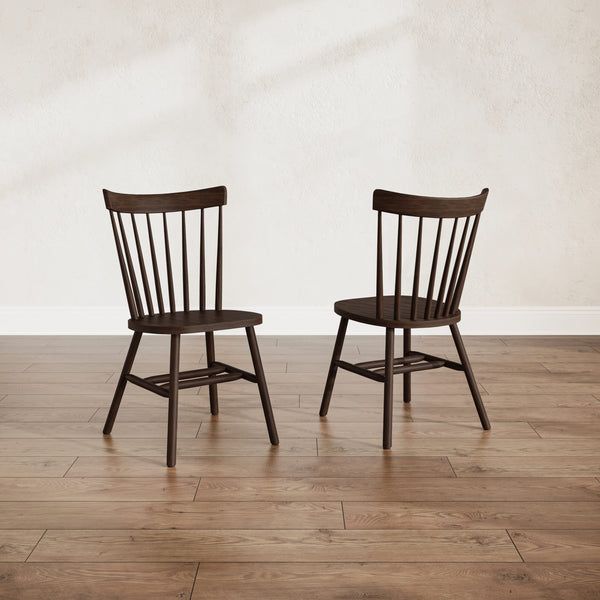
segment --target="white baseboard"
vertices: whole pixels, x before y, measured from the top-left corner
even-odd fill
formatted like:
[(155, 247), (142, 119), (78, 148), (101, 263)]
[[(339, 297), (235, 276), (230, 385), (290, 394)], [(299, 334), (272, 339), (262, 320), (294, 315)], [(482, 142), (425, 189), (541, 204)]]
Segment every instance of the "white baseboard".
[[(525, 306), (521, 307), (466, 307), (462, 309), (461, 331), (465, 334), (476, 335), (600, 335), (600, 306), (564, 306), (560, 307), (542, 306)], [(100, 335), (127, 334), (127, 309), (120, 307), (0, 307), (0, 335)], [(264, 335), (335, 335), (339, 318), (333, 312), (332, 307), (255, 307), (247, 309), (261, 312), (264, 316), (264, 323), (258, 328), (258, 333)], [(378, 328), (352, 322), (347, 331), (351, 334), (377, 334)], [(437, 334), (446, 333), (443, 329), (420, 329), (419, 334)]]

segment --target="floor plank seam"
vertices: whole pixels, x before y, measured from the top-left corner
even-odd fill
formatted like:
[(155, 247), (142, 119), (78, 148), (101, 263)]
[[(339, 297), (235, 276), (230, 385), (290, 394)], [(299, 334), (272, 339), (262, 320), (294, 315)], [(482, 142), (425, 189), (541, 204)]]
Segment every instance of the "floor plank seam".
[(195, 502), (197, 497), (201, 481), (203, 481), (202, 480), (201, 476), (198, 480), (198, 483), (196, 487), (194, 495), (192, 501)]
[(342, 501), (340, 501), (342, 515), (344, 530), (348, 529), (347, 528), (345, 516), (344, 507), (344, 502)]
[(198, 576), (200, 566), (200, 562), (198, 562), (196, 566), (196, 569), (189, 596), (189, 600), (193, 600), (193, 598), (195, 586)]
[(510, 540), (519, 556), (522, 562), (524, 563), (526, 562), (521, 554), (508, 529), (505, 529), (506, 532)]
[(77, 461), (79, 457), (77, 456), (76, 456), (71, 464), (62, 476), (62, 478), (66, 478), (68, 473)]
[(48, 530), (46, 528), (28, 555), (24, 562), (25, 563), (29, 562), (29, 560), (31, 556), (38, 546), (42, 539), (46, 534)]

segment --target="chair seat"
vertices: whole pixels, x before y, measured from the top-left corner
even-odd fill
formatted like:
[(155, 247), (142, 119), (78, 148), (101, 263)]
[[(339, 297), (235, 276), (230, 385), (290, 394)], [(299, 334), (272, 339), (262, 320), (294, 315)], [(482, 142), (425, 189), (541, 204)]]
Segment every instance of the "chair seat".
[(262, 315), (258, 313), (235, 310), (209, 310), (201, 311), (196, 310), (192, 311), (181, 311), (160, 315), (146, 316), (136, 319), (130, 319), (127, 324), (131, 330), (142, 332), (162, 334), (181, 334), (251, 327), (262, 323)]
[[(334, 305), (334, 312), (343, 317), (356, 321), (377, 326), (401, 328), (423, 328), (454, 324), (460, 320), (461, 314), (459, 310), (451, 315), (435, 318), (434, 316), (438, 302), (431, 300), (430, 319), (424, 319), (426, 299), (419, 297), (417, 302), (416, 319), (411, 319), (412, 296), (402, 296), (400, 306), (400, 319), (394, 319), (394, 296), (383, 296), (383, 311), (381, 319), (376, 316), (376, 297), (354, 298), (337, 301)], [(442, 302), (441, 313), (444, 307)]]

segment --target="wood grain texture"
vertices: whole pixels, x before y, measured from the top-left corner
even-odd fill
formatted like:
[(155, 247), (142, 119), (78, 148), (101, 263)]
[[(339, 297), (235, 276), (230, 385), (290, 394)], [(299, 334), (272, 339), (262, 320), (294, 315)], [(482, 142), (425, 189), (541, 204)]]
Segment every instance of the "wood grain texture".
[(0, 502), (0, 528), (37, 529), (131, 529), (234, 529), (244, 528), (259, 529), (317, 529), (321, 528), (344, 529), (341, 502), (229, 502), (225, 501), (211, 502), (200, 501), (194, 502), (146, 501), (121, 493), (116, 489), (103, 494), (74, 495), (64, 498), (84, 497), (104, 499), (121, 496), (129, 501), (53, 501), (49, 499), (42, 501)]
[(35, 530), (31, 529), (27, 530), (8, 529), (0, 530), (0, 562), (22, 562), (26, 560), (42, 536), (44, 532), (43, 530)]
[(547, 529), (510, 531), (510, 535), (524, 560), (528, 562), (577, 562), (600, 563), (600, 529), (576, 530), (565, 529)]
[(0, 564), (0, 599), (5, 600), (104, 600), (109, 599), (146, 600), (177, 600), (188, 599), (191, 593), (197, 568), (195, 563), (119, 563), (74, 564), (29, 563), (25, 564)]
[(505, 531), (431, 531), (424, 537), (420, 531), (402, 531), (380, 530), (375, 531), (321, 530), (243, 530), (166, 530), (48, 531), (30, 556), (29, 562), (138, 561), (185, 562), (189, 561), (234, 562), (265, 562), (281, 561), (306, 562), (334, 560), (338, 562), (378, 562), (382, 561), (405, 562), (443, 562), (450, 555), (455, 561), (504, 562), (521, 562), (519, 556)]
[(514, 501), (500, 502), (433, 502), (419, 501), (410, 503), (390, 502), (344, 502), (344, 515), (347, 529), (499, 529), (529, 528), (540, 529), (568, 528), (573, 529), (600, 529), (600, 502), (518, 502)]
[(454, 564), (322, 563), (246, 563), (200, 564), (192, 600), (276, 600), (292, 598), (303, 600), (362, 600), (366, 599), (389, 600), (455, 600), (479, 600), (483, 597), (489, 600), (504, 600), (511, 598), (522, 600), (596, 600), (600, 586), (600, 566), (596, 564), (501, 564), (467, 563)]
[[(220, 415), (210, 416), (208, 389), (181, 393), (177, 466), (165, 468), (166, 400), (139, 389), (125, 391), (121, 414), (110, 437), (100, 431), (129, 342), (127, 336), (0, 337), (0, 597), (12, 600), (178, 599), (193, 598), (228, 599), (460, 599), (597, 600), (600, 587), (600, 350), (600, 337), (546, 338), (469, 337), (465, 341), (482, 388), (493, 429), (482, 432), (462, 372), (414, 372), (412, 402), (404, 406), (397, 378), (393, 428), (394, 449), (381, 450), (382, 385), (347, 373), (340, 373), (327, 418), (317, 417), (333, 343), (332, 337), (267, 337), (259, 339), (268, 381), (281, 441), (278, 449), (269, 445), (257, 386), (240, 382), (219, 386)], [(137, 373), (149, 375), (167, 370), (169, 342), (156, 335), (143, 343), (136, 361)], [(343, 359), (358, 362), (383, 358), (383, 336), (347, 336)], [(216, 359), (252, 370), (245, 336), (215, 336)], [(412, 336), (413, 349), (456, 360), (450, 336)], [(206, 347), (202, 336), (183, 336), (182, 369), (204, 367)]]

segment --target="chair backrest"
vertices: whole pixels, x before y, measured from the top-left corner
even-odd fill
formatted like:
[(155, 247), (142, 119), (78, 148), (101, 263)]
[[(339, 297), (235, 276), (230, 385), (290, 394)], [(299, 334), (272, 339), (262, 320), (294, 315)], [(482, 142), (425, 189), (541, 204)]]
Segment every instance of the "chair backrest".
[[(161, 194), (124, 194), (103, 190), (106, 208), (109, 210), (120, 267), (131, 317), (135, 319), (150, 315), (177, 312), (177, 297), (182, 299), (178, 310), (190, 311), (190, 289), (188, 239), (190, 235), (189, 227), (186, 223), (186, 212), (200, 210), (199, 245), (196, 256), (198, 260), (198, 284), (196, 297), (198, 310), (206, 310), (206, 292), (205, 209), (218, 207), (218, 220), (215, 286), (215, 310), (222, 310), (222, 269), (223, 257), (222, 208), (226, 203), (227, 192), (224, 186), (200, 190)], [(175, 283), (179, 278), (174, 276), (174, 261), (169, 232), (173, 240), (174, 232), (181, 241), (181, 251), (178, 255), (182, 286), (181, 295)], [(159, 221), (155, 237), (152, 222), (158, 217)], [(168, 217), (168, 213), (181, 213), (179, 218)], [(160, 272), (166, 280), (165, 296)], [(144, 301), (137, 282), (141, 279)]]
[[(489, 191), (486, 187), (477, 196), (457, 198), (441, 198), (410, 195), (375, 189), (373, 196), (373, 209), (378, 212), (377, 243), (376, 310), (378, 319), (384, 316), (382, 213), (398, 214), (393, 319), (406, 318), (407, 312), (411, 320), (424, 320), (451, 316), (457, 314), (481, 214)], [(410, 293), (402, 300), (403, 244), (403, 217), (419, 218)], [(435, 243), (431, 253), (431, 266), (425, 271), (429, 273), (425, 302), (419, 302), (423, 249), (423, 233), (424, 219), (432, 219), (436, 225)], [(439, 257), (444, 257), (441, 276), (436, 287)], [(444, 232), (444, 220), (448, 222)], [(410, 307), (402, 305), (410, 302)]]

